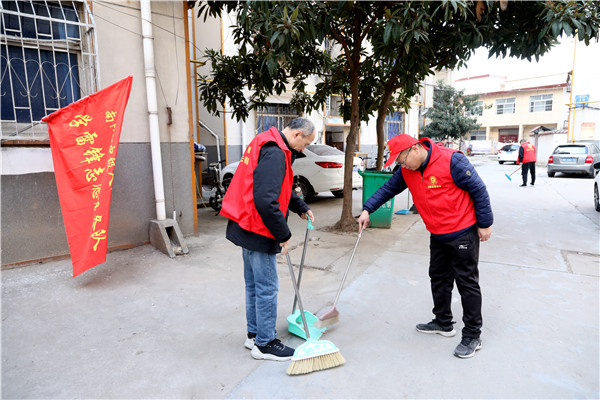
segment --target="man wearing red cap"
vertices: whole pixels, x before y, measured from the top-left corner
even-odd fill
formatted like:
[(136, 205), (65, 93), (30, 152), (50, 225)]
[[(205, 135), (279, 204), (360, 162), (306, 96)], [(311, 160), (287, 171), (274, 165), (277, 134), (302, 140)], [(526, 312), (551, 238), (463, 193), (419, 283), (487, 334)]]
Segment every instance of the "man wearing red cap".
[(452, 292), (455, 280), (461, 297), (464, 327), (462, 331), (462, 340), (455, 350), (454, 355), (461, 358), (470, 358), (482, 347), (481, 334), (482, 322), (478, 264), (479, 254), (479, 241), (487, 241), (491, 236), (493, 217), (488, 193), (485, 185), (471, 164), (461, 152), (438, 146), (428, 138), (417, 140), (409, 135), (401, 134), (388, 141), (390, 156), (385, 166), (389, 166), (395, 161), (402, 167), (366, 201), (358, 221), (360, 231), (368, 226), (370, 213), (407, 188), (411, 191), (417, 209), (430, 233), (430, 258), (429, 273), (434, 306), (432, 311), (435, 317), (431, 322), (416, 325), (418, 332), (437, 334), (448, 337), (454, 336), (456, 332), (453, 327), (451, 304)]

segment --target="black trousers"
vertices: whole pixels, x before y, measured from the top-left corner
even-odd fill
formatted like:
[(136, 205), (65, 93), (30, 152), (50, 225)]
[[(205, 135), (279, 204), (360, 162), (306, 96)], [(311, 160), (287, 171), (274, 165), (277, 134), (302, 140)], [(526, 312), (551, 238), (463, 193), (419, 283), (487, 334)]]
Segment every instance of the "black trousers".
[(452, 312), (451, 308), (452, 292), (455, 280), (461, 299), (464, 327), (462, 331), (462, 337), (480, 337), (482, 324), (481, 306), (482, 300), (479, 282), (478, 260), (479, 256), (479, 238), (476, 228), (456, 239), (448, 242), (443, 242), (430, 238), (430, 260), (429, 273), (434, 306), (433, 313), (441, 324), (448, 325), (452, 322)]
[(527, 163), (523, 163), (522, 166), (522, 171), (523, 185), (526, 185), (527, 181), (527, 176), (529, 170), (531, 174), (531, 184), (535, 183), (536, 174), (535, 169), (535, 162), (531, 162)]

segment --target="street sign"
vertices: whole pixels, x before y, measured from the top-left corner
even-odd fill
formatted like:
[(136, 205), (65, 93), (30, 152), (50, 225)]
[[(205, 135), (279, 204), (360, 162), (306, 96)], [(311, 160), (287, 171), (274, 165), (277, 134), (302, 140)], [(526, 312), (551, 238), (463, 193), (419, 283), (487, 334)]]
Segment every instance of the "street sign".
[(576, 109), (577, 108), (580, 108), (585, 107), (590, 105), (586, 102), (589, 101), (589, 94), (585, 94), (587, 95), (576, 95), (575, 98), (575, 103), (584, 103), (582, 104), (575, 104)]

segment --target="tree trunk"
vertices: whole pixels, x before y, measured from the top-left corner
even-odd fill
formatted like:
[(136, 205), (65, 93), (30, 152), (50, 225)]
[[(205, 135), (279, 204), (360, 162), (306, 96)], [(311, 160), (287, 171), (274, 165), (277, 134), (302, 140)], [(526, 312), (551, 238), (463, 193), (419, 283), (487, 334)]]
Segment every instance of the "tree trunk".
[(383, 158), (385, 147), (384, 126), (385, 122), (385, 118), (387, 114), (388, 109), (393, 93), (399, 88), (395, 86), (386, 86), (385, 91), (382, 97), (382, 101), (378, 109), (377, 122), (376, 120), (377, 143), (378, 149), (377, 153), (377, 157), (376, 170), (381, 171), (383, 167)]
[(355, 29), (353, 40), (354, 47), (349, 65), (351, 100), (351, 121), (350, 131), (346, 141), (344, 172), (344, 182), (342, 212), (340, 220), (334, 226), (334, 230), (346, 232), (357, 231), (358, 227), (357, 223), (352, 214), (352, 177), (355, 145), (360, 125), (359, 90), (359, 75), (361, 66), (360, 59), (361, 42), (359, 38), (360, 36), (360, 22), (356, 20), (357, 29)]
[(351, 72), (350, 80), (352, 97), (351, 112), (351, 122), (350, 131), (346, 141), (344, 172), (344, 192), (341, 219), (335, 224), (334, 229), (340, 231), (348, 232), (357, 230), (357, 223), (352, 214), (352, 180), (354, 157), (355, 145), (360, 125), (359, 107), (358, 98), (358, 71), (354, 68)]
[[(385, 122), (385, 118), (387, 111), (387, 104), (384, 108), (383, 103), (378, 110), (376, 125), (377, 141), (377, 150), (376, 167), (377, 171), (381, 171), (383, 167), (383, 159), (385, 147), (384, 126)], [(386, 103), (390, 104), (389, 103), (389, 98)]]

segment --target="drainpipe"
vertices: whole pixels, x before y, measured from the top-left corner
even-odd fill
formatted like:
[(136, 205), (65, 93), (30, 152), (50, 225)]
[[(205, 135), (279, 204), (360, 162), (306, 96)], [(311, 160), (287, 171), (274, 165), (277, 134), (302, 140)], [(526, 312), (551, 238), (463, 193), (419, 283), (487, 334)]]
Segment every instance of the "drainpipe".
[(140, 3), (143, 44), (145, 75), (150, 133), (153, 175), (156, 207), (157, 220), (162, 221), (166, 219), (166, 212), (161, 155), (157, 99), (156, 82), (156, 74), (154, 62), (153, 35), (151, 9), (151, 5), (149, 0), (141, 0)]
[(203, 122), (200, 120), (198, 120), (198, 124), (204, 128), (215, 138), (217, 146), (217, 162), (218, 166), (217, 167), (219, 171), (219, 175), (221, 172), (221, 165), (220, 144), (220, 140), (218, 135)]
[(188, 249), (176, 219), (166, 219), (166, 212), (160, 142), (156, 84), (156, 72), (154, 63), (153, 36), (150, 0), (141, 0), (140, 4), (146, 87), (151, 146), (151, 151), (157, 219), (150, 221), (149, 232), (150, 242), (154, 247), (173, 258), (177, 255), (190, 253)]
[(242, 148), (242, 155), (245, 151), (247, 146), (246, 141), (246, 133), (245, 135), (246, 127), (246, 122), (244, 121), (242, 121), (241, 126), (241, 130)]

